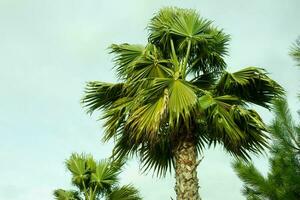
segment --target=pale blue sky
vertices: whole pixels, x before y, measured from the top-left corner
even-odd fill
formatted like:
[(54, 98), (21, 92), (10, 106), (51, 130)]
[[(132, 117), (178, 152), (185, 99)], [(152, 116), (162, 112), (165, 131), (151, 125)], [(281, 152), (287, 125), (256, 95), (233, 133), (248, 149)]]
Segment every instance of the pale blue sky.
[[(151, 0), (108, 0), (0, 0), (0, 134), (1, 138), (0, 147), (0, 199), (21, 200), (42, 200), (53, 199), (52, 192), (57, 187), (70, 188), (70, 175), (65, 171), (64, 160), (73, 152), (82, 152), (91, 153), (98, 159), (109, 156), (113, 144), (104, 144), (100, 141), (102, 130), (101, 123), (97, 121), (98, 115), (88, 116), (79, 103), (84, 90), (85, 82), (92, 80), (116, 81), (112, 67), (111, 57), (108, 53), (107, 47), (112, 43), (145, 43), (147, 34), (145, 28), (149, 20), (158, 9), (164, 6), (176, 6), (196, 9), (204, 17), (215, 21), (215, 24), (231, 35), (230, 56), (226, 59), (230, 72), (248, 66), (258, 66), (267, 69), (271, 76), (287, 89), (289, 103), (293, 110), (299, 108), (295, 92), (299, 86), (299, 72), (288, 54), (289, 47), (300, 33), (300, 1), (296, 0), (277, 1), (271, 0), (254, 0), (250, 1), (232, 0), (171, 0), (167, 1)], [(236, 200), (245, 199), (240, 195), (241, 183), (230, 167), (231, 157), (218, 148), (205, 151), (205, 158), (199, 167), (200, 190), (204, 200)], [(174, 194), (173, 190), (174, 184), (173, 175), (163, 179), (152, 177), (151, 171), (148, 176), (139, 174), (137, 162), (133, 160), (127, 166), (122, 175), (122, 182), (126, 183), (130, 182), (139, 188), (145, 200), (170, 199)], [(255, 159), (258, 166), (265, 172), (267, 168), (266, 157), (262, 156)], [(271, 115), (268, 111), (259, 109), (266, 122), (271, 120)]]

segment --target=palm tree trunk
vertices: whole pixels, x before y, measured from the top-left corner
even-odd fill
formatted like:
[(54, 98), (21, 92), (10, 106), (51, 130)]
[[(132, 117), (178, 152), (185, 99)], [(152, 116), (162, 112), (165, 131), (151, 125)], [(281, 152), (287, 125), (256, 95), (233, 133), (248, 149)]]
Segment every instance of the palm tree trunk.
[(201, 199), (199, 195), (198, 188), (199, 188), (198, 183), (197, 171), (196, 170), (198, 164), (197, 163), (196, 147), (192, 139), (186, 138), (185, 140), (181, 142), (181, 145), (176, 149), (175, 154), (175, 164), (176, 182), (175, 189), (177, 197), (177, 200), (199, 200)]

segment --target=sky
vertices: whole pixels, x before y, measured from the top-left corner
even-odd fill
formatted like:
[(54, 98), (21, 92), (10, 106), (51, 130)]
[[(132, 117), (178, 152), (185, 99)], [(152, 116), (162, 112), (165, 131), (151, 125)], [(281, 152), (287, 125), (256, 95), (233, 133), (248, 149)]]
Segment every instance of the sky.
[[(103, 132), (102, 123), (98, 120), (101, 114), (87, 115), (80, 102), (87, 81), (99, 80), (109, 82), (117, 82), (113, 68), (112, 58), (107, 48), (111, 43), (136, 43), (145, 44), (147, 36), (146, 26), (153, 15), (163, 6), (174, 6), (197, 9), (201, 16), (214, 21), (215, 25), (231, 35), (229, 54), (226, 60), (230, 72), (249, 66), (256, 66), (265, 68), (273, 79), (277, 81), (286, 89), (289, 104), (294, 114), (300, 106), (295, 96), (300, 87), (300, 72), (288, 54), (291, 45), (300, 34), (300, 1), (296, 0), (277, 1), (271, 0), (254, 0), (250, 1), (230, 0), (121, 0), (109, 0), (0, 0), (0, 149), (0, 199), (21, 200), (44, 200), (53, 199), (53, 190), (59, 188), (71, 188), (70, 175), (65, 168), (64, 162), (72, 152), (80, 152), (90, 153), (97, 159), (109, 157), (114, 143), (101, 143), (101, 136)], [(243, 185), (231, 168), (232, 158), (219, 147), (204, 151), (204, 159), (198, 168), (201, 195), (204, 200), (240, 200), (244, 199), (240, 191)], [(169, 199), (174, 196), (174, 173), (164, 178), (157, 178), (150, 173), (140, 174), (137, 158), (128, 162), (121, 176), (121, 183), (133, 183), (140, 191), (145, 200)], [(268, 167), (266, 155), (253, 157), (256, 164), (262, 172), (266, 173)], [(270, 122), (273, 116), (268, 110), (258, 109), (266, 122)]]

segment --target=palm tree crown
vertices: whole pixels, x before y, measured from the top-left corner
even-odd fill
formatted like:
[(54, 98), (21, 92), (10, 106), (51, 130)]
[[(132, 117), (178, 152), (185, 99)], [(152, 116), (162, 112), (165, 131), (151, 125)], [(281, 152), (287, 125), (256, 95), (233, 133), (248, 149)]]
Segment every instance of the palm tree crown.
[(147, 45), (134, 45), (125, 43), (120, 45), (111, 45), (111, 51), (115, 56), (115, 61), (117, 73), (121, 82), (116, 84), (95, 81), (88, 83), (83, 103), (92, 112), (99, 109), (104, 111), (105, 129), (104, 140), (115, 138), (117, 142), (114, 153), (118, 156), (122, 156), (138, 152), (145, 167), (152, 167), (164, 173), (173, 164), (174, 150), (184, 137), (192, 137), (199, 151), (205, 143), (212, 144), (221, 143), (231, 154), (247, 158), (249, 151), (260, 152), (267, 144), (265, 132), (266, 128), (257, 112), (247, 107), (249, 102), (267, 108), (273, 98), (283, 93), (282, 88), (274, 81), (268, 77), (263, 69), (254, 67), (249, 67), (234, 73), (224, 71), (226, 67), (224, 57), (227, 53), (227, 48), (229, 36), (219, 29), (213, 26), (211, 21), (201, 18), (194, 10), (174, 8), (164, 8), (152, 18), (148, 27), (150, 33)]
[(77, 187), (77, 191), (71, 191), (60, 189), (54, 190), (54, 195), (57, 200), (99, 200), (102, 198), (109, 200), (142, 200), (139, 196), (138, 192), (134, 187), (130, 185), (126, 185), (121, 187), (118, 184), (119, 181), (118, 176), (124, 163), (122, 162), (115, 162), (108, 160), (102, 160), (98, 162), (95, 161), (92, 156), (88, 155), (80, 154), (72, 154), (70, 158), (66, 162), (67, 169), (71, 172), (72, 176), (72, 184)]

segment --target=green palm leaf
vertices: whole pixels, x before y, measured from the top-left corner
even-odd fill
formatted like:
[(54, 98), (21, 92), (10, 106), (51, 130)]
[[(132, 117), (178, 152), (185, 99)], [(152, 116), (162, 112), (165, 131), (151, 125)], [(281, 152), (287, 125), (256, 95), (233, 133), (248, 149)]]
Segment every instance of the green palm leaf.
[(192, 45), (191, 52), (191, 56), (189, 60), (188, 71), (198, 76), (209, 73), (213, 72), (214, 76), (218, 77), (219, 73), (223, 71), (226, 67), (226, 62), (225, 64), (224, 58), (227, 54), (227, 49), (228, 43), (230, 39), (229, 35), (226, 34), (214, 27), (210, 27), (207, 32), (210, 36), (208, 42), (199, 42), (193, 46)]
[(136, 61), (143, 55), (144, 51), (144, 46), (140, 45), (124, 44), (118, 45), (114, 44), (110, 46), (111, 50), (111, 54), (112, 53), (116, 55), (114, 59), (117, 69), (118, 76), (123, 79), (127, 79), (130, 74), (132, 71)]
[(206, 39), (205, 36), (210, 36), (205, 34), (205, 32), (210, 25), (212, 21), (205, 20), (200, 18), (198, 14), (193, 10), (182, 9), (171, 7), (161, 9), (159, 13), (152, 19), (149, 26), (150, 34), (150, 41), (155, 44), (159, 44), (160, 43), (165, 45), (169, 45), (169, 37), (176, 39), (182, 43), (178, 45), (183, 49), (183, 46), (187, 44), (188, 39), (195, 41), (201, 41)]
[(216, 73), (215, 72), (212, 72), (208, 73), (195, 76), (190, 82), (197, 87), (203, 90), (207, 90), (209, 91), (215, 86), (217, 79)]
[(78, 192), (74, 191), (67, 191), (62, 189), (58, 189), (54, 191), (54, 195), (56, 200), (83, 200), (80, 197)]
[(140, 154), (140, 158), (143, 166), (143, 172), (147, 172), (152, 168), (155, 173), (156, 171), (158, 176), (164, 176), (168, 171), (171, 172), (171, 170), (174, 166), (174, 154), (173, 150), (174, 146), (174, 142), (170, 141), (169, 136), (167, 135), (160, 135), (160, 140), (155, 143), (149, 144), (151, 143), (143, 143), (143, 145), (141, 145), (139, 150)]
[(175, 80), (170, 83), (169, 90), (169, 104), (170, 120), (174, 119), (178, 120), (181, 114), (181, 117), (187, 120), (190, 116), (191, 111), (192, 109), (195, 105), (197, 101), (197, 96), (198, 88), (194, 87), (187, 82), (182, 80)]
[(88, 106), (88, 112), (91, 113), (95, 111), (95, 110), (104, 109), (110, 107), (113, 102), (122, 97), (122, 95), (124, 91), (124, 85), (123, 83), (115, 84), (95, 81), (93, 82), (88, 82), (86, 88), (86, 92), (85, 90), (86, 95), (83, 97), (82, 102), (87, 108)]
[[(151, 42), (159, 46), (167, 52), (172, 48), (169, 40), (173, 41), (178, 57), (182, 58), (186, 56), (186, 48), (189, 48), (190, 55), (185, 62), (189, 63), (188, 67), (188, 71), (195, 73), (206, 73), (210, 71), (219, 71), (225, 68), (226, 65), (223, 58), (227, 53), (227, 44), (229, 40), (229, 36), (225, 34), (221, 31), (211, 26), (211, 21), (202, 18), (193, 10), (175, 8), (169, 7), (161, 10), (151, 21), (149, 26), (150, 34), (149, 38)], [(186, 75), (186, 72), (182, 73)]]
[(72, 183), (79, 188), (81, 189), (79, 190), (86, 190), (86, 184), (88, 184), (89, 180), (90, 166), (87, 165), (86, 160), (89, 156), (87, 156), (83, 154), (82, 155), (76, 154), (72, 154), (70, 158), (66, 161), (66, 165), (68, 169), (72, 174)]
[(144, 52), (143, 56), (140, 57), (135, 63), (132, 71), (131, 72), (130, 76), (132, 76), (133, 81), (136, 81), (140, 79), (151, 78), (160, 77), (162, 78), (172, 74), (173, 71), (167, 66), (168, 62), (168, 60), (163, 59), (163, 57), (162, 53), (159, 48), (152, 44), (148, 44)]
[(243, 107), (243, 102), (239, 98), (229, 95), (214, 97), (210, 94), (207, 93), (199, 98), (199, 104), (200, 108), (204, 113), (204, 117), (203, 121), (207, 124), (207, 130), (210, 143), (215, 145), (218, 143), (222, 144), (225, 148), (227, 150), (234, 155), (241, 157), (245, 159), (249, 159), (249, 155), (247, 152), (251, 151), (256, 153), (260, 152), (266, 147), (268, 147), (267, 142), (268, 136), (263, 132), (267, 131), (265, 126), (258, 114), (253, 110), (247, 109)]
[(240, 98), (245, 101), (253, 103), (264, 107), (269, 108), (271, 103), (274, 98), (279, 97), (284, 94), (283, 89), (274, 81), (268, 77), (263, 69), (253, 67), (249, 67), (231, 74), (227, 72), (224, 73), (216, 87), (216, 93), (219, 95), (229, 94), (230, 95), (234, 95)]
[(112, 138), (116, 135), (119, 129), (123, 128), (123, 125), (126, 119), (126, 116), (129, 111), (127, 110), (131, 110), (131, 107), (135, 105), (135, 103), (134, 98), (126, 97), (124, 97), (117, 100), (113, 103), (109, 109), (108, 108), (101, 119), (105, 119), (104, 128), (105, 126), (105, 133), (103, 139), (105, 141), (107, 141)]
[(113, 189), (111, 193), (107, 196), (107, 200), (139, 200), (143, 199), (139, 196), (139, 193), (137, 189), (136, 189), (131, 185), (125, 185), (121, 187), (117, 187)]
[(91, 174), (91, 183), (95, 185), (99, 191), (110, 191), (112, 186), (118, 183), (118, 178), (117, 178), (120, 172), (120, 168), (117, 168), (112, 165), (108, 160), (103, 160), (97, 163), (95, 171), (92, 173)]
[(180, 124), (180, 118), (185, 122), (185, 128), (189, 129), (189, 120), (192, 116), (191, 115), (195, 106), (197, 102), (197, 94), (196, 96), (197, 89), (193, 86), (187, 82), (178, 79), (168, 78), (160, 79), (156, 78), (155, 82), (152, 87), (145, 91), (145, 95), (141, 96), (145, 99), (145, 105), (142, 105), (133, 112), (126, 123), (126, 127), (130, 130), (136, 139), (138, 140), (141, 136), (146, 137), (145, 133), (147, 133), (149, 139), (157, 139), (159, 131), (163, 124), (161, 123), (167, 122), (170, 128), (178, 128)]

